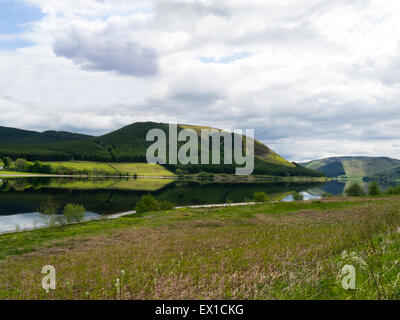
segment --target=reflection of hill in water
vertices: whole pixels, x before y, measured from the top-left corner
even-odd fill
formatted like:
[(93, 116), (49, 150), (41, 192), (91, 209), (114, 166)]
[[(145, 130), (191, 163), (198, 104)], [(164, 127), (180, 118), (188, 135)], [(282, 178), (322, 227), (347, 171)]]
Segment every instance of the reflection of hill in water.
[[(355, 182), (355, 181), (342, 181), (339, 180), (335, 181), (331, 181), (319, 187), (308, 190), (311, 194), (320, 195), (326, 193), (334, 195), (343, 195), (345, 191), (351, 184)], [(379, 186), (382, 191), (386, 191), (389, 187), (399, 185), (399, 183), (392, 182), (384, 183), (381, 181), (379, 181)], [(368, 193), (370, 182), (362, 181), (356, 181), (363, 188), (366, 193)]]
[(320, 188), (322, 191), (322, 193), (327, 193), (335, 195), (340, 195), (344, 193), (345, 189), (345, 183), (338, 181), (332, 181), (328, 183)]
[[(146, 182), (142, 180), (133, 181), (118, 180), (113, 182), (101, 180), (96, 183), (92, 182), (75, 180), (70, 182), (66, 180), (64, 184), (47, 179), (39, 181), (32, 178), (28, 179), (9, 180), (9, 191), (0, 192), (0, 215), (35, 212), (42, 202), (46, 200), (49, 196), (59, 202), (62, 207), (69, 203), (83, 204), (89, 211), (104, 214), (133, 210), (138, 200), (145, 194), (151, 193), (160, 200), (167, 200), (179, 205), (224, 203), (229, 201), (236, 202), (242, 202), (252, 198), (255, 192), (265, 192), (273, 199), (278, 200), (282, 199), (290, 193), (296, 191), (300, 192), (323, 184), (320, 183), (290, 183), (286, 182), (264, 183), (202, 183), (175, 181), (177, 182), (164, 181), (165, 185), (159, 189), (158, 181), (150, 179)], [(137, 190), (141, 183), (148, 188), (147, 190)], [(149, 190), (149, 187), (158, 189)], [(89, 188), (92, 183), (93, 187)]]

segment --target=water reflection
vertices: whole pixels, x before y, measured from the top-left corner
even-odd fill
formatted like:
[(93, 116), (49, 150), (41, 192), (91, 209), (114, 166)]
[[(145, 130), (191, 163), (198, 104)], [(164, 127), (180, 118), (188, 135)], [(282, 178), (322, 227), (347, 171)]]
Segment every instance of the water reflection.
[[(144, 195), (150, 193), (159, 200), (171, 202), (179, 206), (192, 205), (244, 202), (252, 200), (254, 192), (264, 192), (274, 201), (292, 201), (294, 192), (302, 193), (305, 200), (318, 199), (326, 193), (337, 195), (341, 195), (350, 183), (335, 181), (327, 183), (260, 182), (227, 182), (207, 181), (199, 182), (164, 179), (110, 179), (34, 178), (14, 179), (0, 180), (0, 232), (8, 230), (15, 230), (17, 225), (22, 229), (41, 225), (43, 221), (37, 212), (40, 205), (50, 197), (59, 204), (59, 214), (66, 205), (70, 203), (83, 205), (88, 211), (90, 216), (96, 214), (104, 215), (129, 211), (134, 209), (138, 200)], [(369, 183), (362, 182), (363, 189), (367, 190)], [(381, 186), (382, 191), (388, 189), (391, 184)]]
[[(10, 215), (0, 215), (0, 233), (4, 232), (21, 230), (39, 227), (43, 227), (47, 225), (47, 217), (42, 214), (35, 212), (31, 213), (27, 213)], [(99, 217), (99, 215), (91, 212), (86, 212), (84, 220), (92, 218)]]
[[(303, 191), (305, 192), (301, 192), (299, 193), (303, 196), (303, 200), (314, 200), (321, 199), (321, 196), (317, 195), (314, 195), (308, 192), (307, 192)], [(293, 195), (289, 195), (281, 200), (284, 202), (290, 202), (294, 201), (294, 199)]]

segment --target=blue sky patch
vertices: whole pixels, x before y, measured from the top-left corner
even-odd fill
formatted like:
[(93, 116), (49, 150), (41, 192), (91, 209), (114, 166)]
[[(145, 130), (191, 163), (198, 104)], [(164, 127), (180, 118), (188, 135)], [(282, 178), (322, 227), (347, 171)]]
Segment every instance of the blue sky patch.
[[(14, 0), (0, 0), (0, 34), (7, 35), (15, 34), (19, 34), (23, 32), (28, 28), (27, 24), (31, 22), (38, 21), (42, 19), (44, 15), (38, 8), (24, 4), (22, 1)], [(0, 35), (0, 48), (12, 49), (29, 45), (28, 41), (18, 40), (19, 39), (14, 40), (4, 39), (2, 40)]]
[(218, 59), (217, 59), (213, 57), (202, 57), (198, 58), (204, 63), (209, 63), (224, 64), (228, 64), (234, 62), (238, 60), (245, 59), (252, 56), (253, 54), (249, 52), (240, 52), (229, 56), (222, 57)]
[(13, 50), (18, 48), (22, 48), (31, 46), (34, 44), (31, 42), (26, 40), (15, 38), (17, 39), (5, 40), (1, 40), (0, 38), (0, 50)]

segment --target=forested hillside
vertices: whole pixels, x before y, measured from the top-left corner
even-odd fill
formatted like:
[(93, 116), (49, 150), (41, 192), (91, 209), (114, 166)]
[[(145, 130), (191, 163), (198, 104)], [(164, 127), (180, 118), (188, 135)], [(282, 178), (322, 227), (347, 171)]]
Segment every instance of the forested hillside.
[[(146, 122), (133, 124), (99, 137), (92, 137), (63, 133), (59, 133), (65, 140), (56, 142), (49, 137), (49, 133), (37, 133), (23, 130), (14, 132), (14, 143), (4, 143), (5, 138), (0, 138), (0, 157), (8, 156), (14, 159), (21, 158), (31, 161), (39, 160), (44, 161), (64, 161), (73, 160), (107, 162), (146, 162), (146, 149), (154, 142), (146, 142), (146, 136), (149, 130), (157, 128), (168, 134), (169, 125), (162, 123)], [(280, 176), (323, 176), (323, 174), (292, 163), (284, 159), (260, 142), (256, 141), (255, 146), (255, 165), (254, 174)], [(172, 172), (179, 168), (188, 173), (210, 172), (215, 173), (226, 173), (230, 174), (235, 172), (235, 165), (179, 165), (166, 165)], [(198, 129), (201, 127), (187, 126), (179, 126), (178, 131), (188, 127)], [(221, 148), (221, 159), (224, 159), (222, 143)], [(185, 144), (181, 141), (180, 145)]]

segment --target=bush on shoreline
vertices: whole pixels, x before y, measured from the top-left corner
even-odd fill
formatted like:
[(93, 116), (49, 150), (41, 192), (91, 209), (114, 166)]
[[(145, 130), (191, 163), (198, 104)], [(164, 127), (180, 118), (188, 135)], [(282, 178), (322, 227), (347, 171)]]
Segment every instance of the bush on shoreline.
[(75, 222), (80, 223), (84, 218), (86, 214), (86, 209), (83, 205), (71, 204), (67, 204), (64, 209), (63, 212), (64, 215), (67, 223)]
[(304, 196), (303, 194), (298, 192), (295, 192), (291, 195), (293, 196), (293, 200), (296, 201), (302, 201), (304, 200)]
[(352, 183), (346, 190), (345, 192), (346, 196), (351, 197), (357, 197), (364, 196), (366, 195), (364, 190), (362, 188), (359, 183)]
[(376, 181), (372, 183), (369, 187), (369, 195), (374, 196), (380, 195), (381, 193), (378, 183)]
[(271, 201), (270, 200), (270, 199), (266, 193), (264, 192), (256, 192), (256, 194), (255, 192), (253, 196), (254, 202), (260, 203), (265, 202)]
[(161, 211), (170, 210), (174, 208), (176, 206), (172, 203), (167, 201), (159, 201), (149, 194), (142, 197), (136, 205), (135, 209), (137, 213), (149, 212), (154, 211)]

